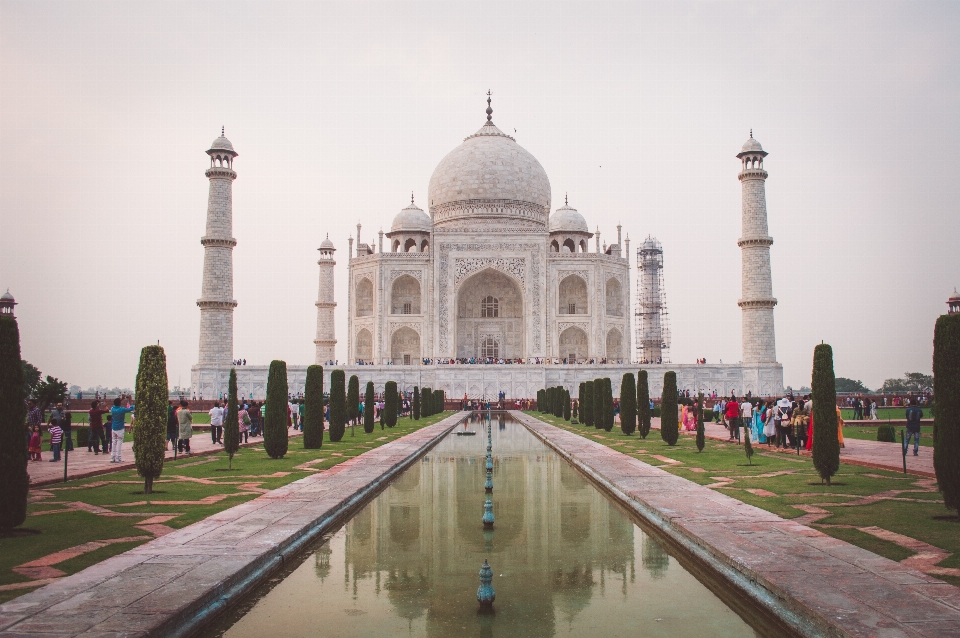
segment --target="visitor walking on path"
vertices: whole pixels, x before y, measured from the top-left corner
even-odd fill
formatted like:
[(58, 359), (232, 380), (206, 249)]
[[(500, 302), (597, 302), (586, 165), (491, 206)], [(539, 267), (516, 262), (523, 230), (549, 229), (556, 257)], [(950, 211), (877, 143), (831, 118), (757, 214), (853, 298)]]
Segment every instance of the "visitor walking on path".
[(725, 417), (730, 433), (729, 440), (740, 442), (739, 421), (740, 406), (735, 399), (726, 403), (725, 412)]
[(167, 425), (166, 430), (166, 440), (170, 445), (164, 449), (176, 449), (179, 436), (179, 425), (177, 417), (177, 411), (173, 406), (172, 401), (168, 401)]
[(122, 462), (122, 445), (124, 440), (125, 430), (125, 415), (134, 411), (135, 406), (128, 404), (125, 408), (121, 404), (121, 397), (116, 397), (111, 412), (111, 462), (118, 463)]
[(213, 444), (222, 444), (222, 440), (224, 417), (225, 410), (223, 409), (219, 402), (215, 402), (214, 407), (209, 411), (211, 428), (211, 438)]
[(110, 413), (101, 402), (95, 400), (91, 402), (91, 408), (88, 413), (90, 428), (88, 439), (88, 452), (93, 451), (99, 456), (101, 446), (105, 454), (107, 450), (107, 445), (103, 422), (103, 416)]
[(238, 417), (239, 443), (246, 443), (248, 442), (251, 419), (247, 410), (243, 404), (238, 405)]
[(49, 462), (58, 462), (60, 459), (60, 452), (63, 432), (59, 426), (55, 423), (50, 426), (49, 431), (51, 439), (51, 450), (53, 457)]
[(922, 409), (915, 405), (912, 405), (906, 409), (906, 438), (904, 442), (904, 451), (908, 448), (912, 437), (914, 444), (913, 455), (918, 456), (919, 445), (921, 426), (921, 421), (923, 414)]
[(40, 425), (34, 425), (32, 428), (32, 432), (30, 438), (30, 442), (28, 447), (29, 455), (31, 461), (41, 461), (42, 443), (40, 429)]
[(177, 412), (179, 431), (178, 450), (183, 453), (190, 454), (190, 439), (192, 436), (192, 413), (188, 407), (188, 402), (182, 399), (180, 408)]

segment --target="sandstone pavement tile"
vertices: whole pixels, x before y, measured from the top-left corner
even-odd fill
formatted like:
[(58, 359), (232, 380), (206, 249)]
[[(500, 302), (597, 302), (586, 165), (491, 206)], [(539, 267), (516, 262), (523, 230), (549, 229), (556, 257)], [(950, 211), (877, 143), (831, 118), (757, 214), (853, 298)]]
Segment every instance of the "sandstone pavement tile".
[(905, 587), (891, 587), (881, 582), (869, 574), (848, 573), (831, 581), (830, 586), (900, 622), (953, 620), (960, 632), (960, 621), (955, 610), (934, 599), (927, 598)]
[(960, 613), (960, 588), (955, 587), (941, 581), (937, 581), (919, 585), (908, 585), (907, 588), (920, 594), (936, 600), (944, 604)]
[(101, 631), (94, 627), (93, 629), (77, 634), (77, 638), (145, 638), (149, 635), (147, 632), (139, 631), (122, 630), (114, 631)]
[(107, 618), (97, 623), (82, 635), (87, 636), (93, 633), (104, 635), (143, 635), (151, 633), (163, 622), (164, 616), (158, 614), (144, 613), (128, 609)]

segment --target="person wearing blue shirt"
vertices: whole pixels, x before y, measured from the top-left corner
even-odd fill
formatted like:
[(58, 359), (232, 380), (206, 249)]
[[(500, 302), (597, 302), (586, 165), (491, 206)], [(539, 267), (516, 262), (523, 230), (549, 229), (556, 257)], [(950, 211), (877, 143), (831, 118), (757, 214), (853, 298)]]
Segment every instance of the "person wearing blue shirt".
[(114, 463), (118, 463), (122, 462), (122, 447), (125, 431), (125, 415), (134, 411), (135, 406), (121, 407), (121, 398), (119, 397), (114, 400), (114, 404), (110, 411), (111, 417), (112, 445), (110, 462)]

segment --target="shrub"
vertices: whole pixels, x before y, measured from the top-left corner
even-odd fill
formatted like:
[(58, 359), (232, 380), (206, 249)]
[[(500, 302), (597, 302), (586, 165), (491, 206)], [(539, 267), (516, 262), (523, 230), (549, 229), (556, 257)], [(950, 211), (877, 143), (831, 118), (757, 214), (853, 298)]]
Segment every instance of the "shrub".
[(26, 417), (25, 392), (18, 325), (13, 316), (1, 316), (0, 321), (0, 483), (3, 487), (0, 491), (0, 532), (20, 526), (26, 519), (29, 482), (27, 470), (28, 458), (25, 421)]
[(142, 348), (136, 382), (136, 426), (133, 430), (134, 441), (133, 448), (137, 470), (144, 479), (144, 494), (151, 494), (154, 479), (161, 475), (165, 456), (168, 395), (168, 384), (164, 349), (156, 344)]
[(941, 315), (936, 322), (934, 340), (933, 374), (936, 397), (934, 408), (934, 467), (940, 491), (943, 495), (946, 507), (960, 510), (960, 364), (960, 315)]
[[(432, 390), (428, 387), (424, 387), (421, 392), (421, 416), (426, 417), (431, 416), (431, 406)], [(382, 416), (381, 418), (381, 424), (382, 422)]]
[(813, 405), (811, 418), (813, 418), (813, 442), (812, 447), (814, 465), (822, 479), (830, 486), (831, 478), (839, 469), (840, 453), (836, 407), (836, 399), (835, 378), (831, 345), (821, 344), (815, 347), (814, 352), (811, 388)]
[(602, 426), (605, 431), (611, 431), (614, 423), (614, 410), (612, 390), (612, 381), (608, 378), (603, 378), (601, 383), (603, 394), (603, 422)]
[(595, 429), (602, 429), (605, 427), (604, 408), (605, 396), (603, 384), (603, 380), (598, 378), (593, 381), (592, 416)]
[(571, 411), (571, 404), (570, 395), (568, 390), (564, 388), (563, 391), (563, 399), (564, 403), (563, 408), (563, 417), (566, 421), (570, 421), (572, 416)]
[(636, 430), (637, 404), (637, 397), (635, 379), (633, 373), (625, 373), (622, 378), (620, 396), (620, 416), (621, 422), (620, 426), (623, 433), (629, 436)]
[(677, 409), (677, 396), (676, 373), (673, 371), (669, 371), (664, 374), (663, 391), (661, 399), (661, 437), (668, 445), (672, 446), (676, 444), (679, 436), (679, 429)]
[(302, 427), (304, 449), (322, 449), (324, 408), (323, 397), (323, 368), (319, 365), (310, 365), (307, 369), (305, 383), (304, 406), (304, 414)]
[(269, 367), (263, 437), (264, 449), (270, 457), (276, 459), (281, 458), (286, 454), (288, 447), (288, 398), (289, 394), (286, 365), (283, 360), (273, 360)]
[(877, 430), (877, 441), (886, 442), (897, 442), (895, 428), (889, 424), (881, 424)]
[(372, 433), (375, 428), (375, 410), (374, 406), (375, 398), (374, 382), (368, 381), (365, 388), (363, 418), (363, 422), (364, 432), (368, 434)]
[(419, 420), (421, 416), (421, 399), (419, 387), (415, 386), (414, 388), (411, 415), (414, 420)]
[(239, 447), (240, 438), (239, 427), (238, 404), (236, 373), (235, 369), (231, 368), (228, 386), (227, 410), (223, 423), (223, 439), (224, 449), (227, 453), (229, 458), (228, 463), (228, 469), (232, 469), (232, 460)]
[(648, 376), (646, 370), (640, 370), (637, 375), (637, 401), (638, 427), (640, 436), (645, 439), (649, 433), (651, 428), (651, 411), (649, 405), (650, 398), (649, 393)]
[(703, 394), (699, 392), (698, 399), (696, 417), (697, 421), (696, 440), (696, 445), (698, 449), (698, 452), (702, 452), (705, 445), (704, 414), (704, 408), (703, 410), (704, 401)]
[(395, 381), (388, 381), (385, 385), (385, 397), (383, 417), (382, 421), (386, 426), (391, 428), (396, 425), (398, 408), (397, 403), (398, 394), (397, 391), (397, 385)]
[(587, 426), (594, 426), (594, 411), (593, 407), (594, 387), (594, 381), (588, 381), (584, 383), (584, 392), (581, 396), (581, 422)]
[(346, 417), (345, 396), (345, 384), (346, 382), (344, 370), (334, 370), (331, 374), (331, 383), (329, 399), (330, 411), (329, 436), (331, 442), (338, 442), (342, 440), (345, 432)]
[(565, 388), (561, 386), (557, 386), (555, 390), (554, 400), (555, 404), (554, 409), (554, 416), (562, 419), (565, 411), (564, 407), (565, 395)]
[(360, 401), (359, 384), (359, 378), (355, 375), (351, 375), (348, 382), (348, 387), (346, 405), (346, 418), (349, 423), (355, 425), (359, 415), (359, 405)]
[(434, 413), (438, 414), (444, 411), (445, 407), (445, 391), (441, 389), (435, 391), (436, 403)]

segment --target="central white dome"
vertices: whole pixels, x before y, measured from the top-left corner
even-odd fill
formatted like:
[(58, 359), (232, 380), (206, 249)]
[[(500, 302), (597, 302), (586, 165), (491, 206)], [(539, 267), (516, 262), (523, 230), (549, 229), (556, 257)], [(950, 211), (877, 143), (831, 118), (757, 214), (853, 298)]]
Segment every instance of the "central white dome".
[(443, 158), (434, 171), (429, 184), (429, 209), (435, 225), (441, 227), (470, 229), (483, 226), (545, 228), (550, 208), (550, 184), (546, 172), (534, 156), (488, 121), (477, 133), (466, 138), (463, 143)]

